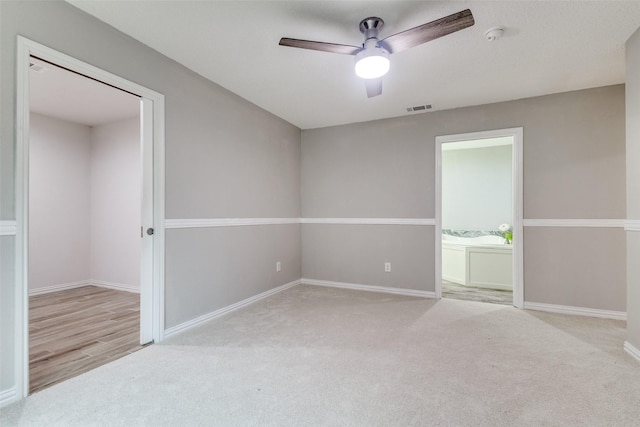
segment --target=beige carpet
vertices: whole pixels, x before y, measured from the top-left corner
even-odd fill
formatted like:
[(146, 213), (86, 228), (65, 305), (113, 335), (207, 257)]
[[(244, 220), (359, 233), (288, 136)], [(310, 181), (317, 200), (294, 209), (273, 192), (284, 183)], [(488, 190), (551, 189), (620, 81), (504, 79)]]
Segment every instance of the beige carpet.
[(434, 300), (307, 286), (298, 286), (238, 311), (45, 390), (1, 411), (0, 425), (4, 426), (463, 426), (637, 426), (640, 419), (640, 364), (622, 351), (625, 334), (625, 322), (519, 310), (507, 306), (449, 299)]

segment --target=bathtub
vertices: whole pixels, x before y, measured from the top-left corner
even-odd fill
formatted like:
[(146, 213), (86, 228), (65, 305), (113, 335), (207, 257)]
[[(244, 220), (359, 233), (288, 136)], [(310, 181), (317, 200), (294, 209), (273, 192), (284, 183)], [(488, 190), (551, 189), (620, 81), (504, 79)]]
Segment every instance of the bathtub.
[(513, 290), (513, 268), (512, 245), (505, 243), (505, 239), (496, 235), (487, 235), (475, 237), (461, 237), (442, 234), (442, 279), (463, 285), (490, 289)]

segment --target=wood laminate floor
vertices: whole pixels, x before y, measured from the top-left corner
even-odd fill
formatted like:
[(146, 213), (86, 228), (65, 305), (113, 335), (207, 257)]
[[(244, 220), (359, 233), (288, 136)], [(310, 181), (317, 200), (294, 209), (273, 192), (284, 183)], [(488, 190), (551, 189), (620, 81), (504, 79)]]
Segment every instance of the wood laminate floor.
[(513, 295), (512, 291), (506, 291), (466, 286), (442, 280), (442, 296), (448, 298), (467, 300), (489, 303), (511, 305), (513, 304)]
[(33, 296), (29, 297), (29, 346), (30, 394), (83, 373), (140, 349), (139, 338), (140, 331), (139, 322), (139, 294), (90, 286)]

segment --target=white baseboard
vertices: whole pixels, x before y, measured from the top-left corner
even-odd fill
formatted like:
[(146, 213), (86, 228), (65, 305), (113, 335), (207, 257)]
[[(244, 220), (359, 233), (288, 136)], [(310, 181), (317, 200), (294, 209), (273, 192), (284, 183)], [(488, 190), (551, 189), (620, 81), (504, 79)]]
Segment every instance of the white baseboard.
[(169, 328), (164, 331), (164, 339), (176, 334), (200, 325), (210, 320), (224, 315), (230, 312), (249, 305), (270, 296), (300, 284), (301, 280), (299, 279), (264, 292), (231, 305), (222, 308), (215, 311), (198, 317), (183, 323)]
[(627, 341), (625, 341), (624, 346), (624, 350), (636, 360), (640, 363), (640, 349), (637, 348)]
[(394, 294), (427, 298), (436, 298), (435, 292), (402, 288), (388, 287), (369, 285), (358, 284), (309, 279), (303, 278), (301, 280), (303, 284), (318, 286), (322, 286), (339, 288), (375, 292)]
[(140, 289), (129, 285), (120, 284), (103, 281), (90, 280), (88, 281), (80, 281), (35, 288), (29, 290), (29, 296), (39, 295), (49, 293), (65, 290), (73, 289), (91, 285), (99, 287), (135, 293), (140, 293)]
[(104, 281), (90, 280), (89, 284), (104, 288), (112, 289), (134, 293), (140, 293), (140, 288), (134, 286), (128, 285), (109, 282)]
[(73, 282), (53, 285), (31, 289), (28, 291), (29, 296), (44, 294), (54, 292), (65, 290), (73, 289), (81, 287), (90, 285), (92, 283), (89, 281), (80, 281), (76, 282)]
[(627, 312), (604, 310), (580, 307), (568, 306), (542, 303), (530, 302), (524, 301), (524, 309), (550, 312), (564, 314), (576, 315), (611, 319), (620, 320), (626, 320), (627, 316)]
[(15, 387), (12, 387), (12, 388), (0, 391), (0, 408), (8, 405), (17, 401), (18, 400), (16, 391)]

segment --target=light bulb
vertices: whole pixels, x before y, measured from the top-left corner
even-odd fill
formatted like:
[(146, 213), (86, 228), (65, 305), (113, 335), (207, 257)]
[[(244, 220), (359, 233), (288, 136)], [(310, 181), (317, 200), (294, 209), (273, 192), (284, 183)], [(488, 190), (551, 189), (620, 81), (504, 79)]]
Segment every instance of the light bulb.
[(357, 54), (355, 60), (355, 71), (356, 75), (364, 79), (374, 79), (384, 76), (389, 70), (390, 66), (389, 55), (387, 51), (379, 47), (370, 48), (364, 49)]

